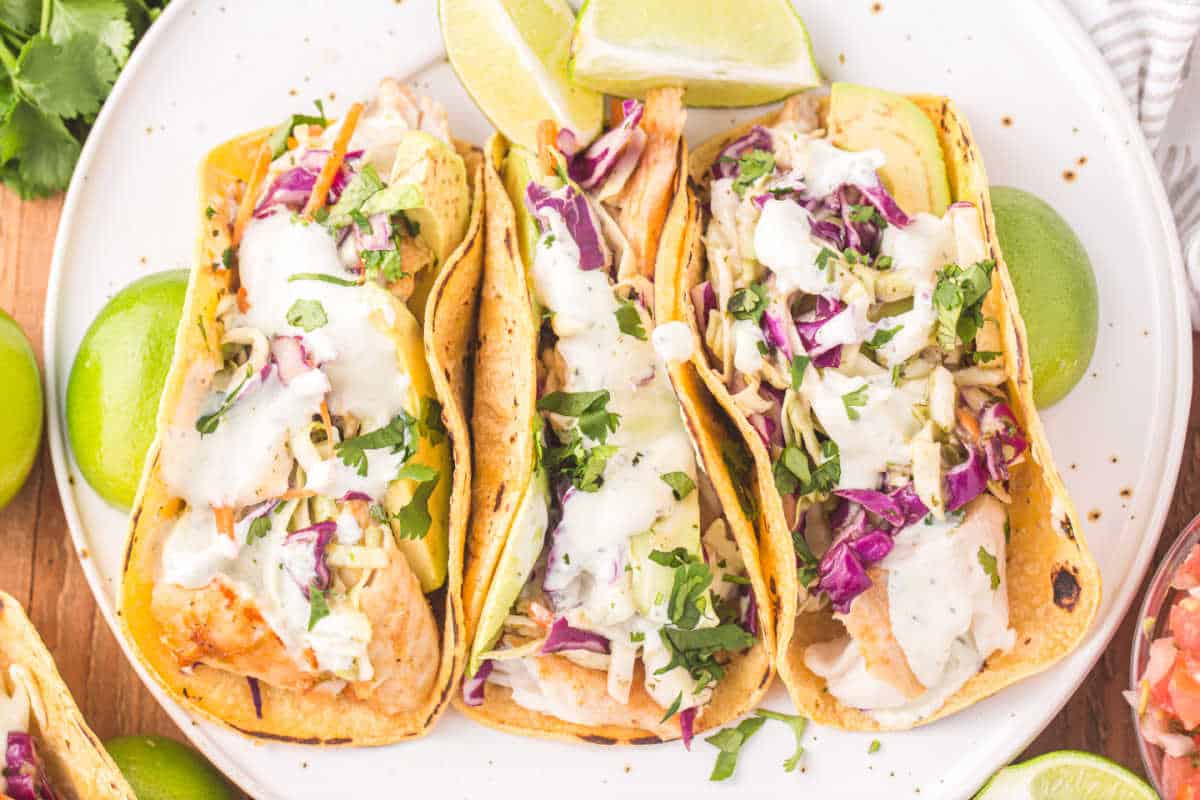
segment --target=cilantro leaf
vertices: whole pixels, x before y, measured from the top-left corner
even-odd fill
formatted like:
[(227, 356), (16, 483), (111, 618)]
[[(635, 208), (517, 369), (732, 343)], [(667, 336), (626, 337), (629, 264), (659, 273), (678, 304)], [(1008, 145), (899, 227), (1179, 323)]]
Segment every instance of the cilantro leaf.
[(336, 229), (342, 228), (352, 223), (351, 212), (358, 211), (369, 198), (384, 188), (384, 184), (373, 166), (368, 163), (353, 177), (330, 211), (325, 223), (330, 227)]
[(30, 39), (23, 48), (17, 61), (16, 84), (20, 93), (47, 113), (66, 118), (94, 115), (110, 91), (118, 73), (118, 66), (110, 51), (90, 33), (77, 33), (60, 43), (40, 34)]
[(304, 299), (297, 299), (286, 313), (286, 321), (290, 325), (302, 328), (307, 333), (325, 326), (328, 322), (328, 318), (322, 304), (318, 300)]
[(708, 602), (708, 589), (712, 582), (712, 573), (705, 563), (682, 547), (678, 547), (671, 551), (652, 551), (649, 556), (650, 560), (661, 566), (674, 569), (674, 577), (667, 610), (669, 620), (680, 629), (693, 630), (699, 622)]
[(328, 121), (324, 115), (322, 108), (317, 100), (319, 116), (303, 114), (293, 114), (286, 118), (273, 130), (268, 139), (268, 144), (271, 148), (272, 160), (279, 158), (288, 148), (288, 141), (297, 125), (315, 125), (328, 126)]
[(734, 727), (726, 728), (704, 740), (720, 750), (709, 779), (711, 781), (724, 781), (734, 775), (740, 750), (747, 740), (757, 732), (766, 721), (766, 717), (756, 716), (744, 720)]
[(622, 300), (615, 314), (620, 331), (644, 342), (648, 338), (638, 309), (630, 300)]
[(442, 414), (443, 408), (440, 402), (432, 398), (422, 397), (420, 403), (420, 415), (417, 421), (418, 430), (421, 435), (435, 445), (442, 443), (446, 437), (447, 431), (442, 420)]
[(217, 429), (222, 418), (229, 410), (241, 393), (252, 374), (252, 370), (247, 366), (246, 373), (236, 387), (227, 393), (218, 407), (214, 412), (200, 416), (195, 423), (195, 428), (202, 436), (214, 433)]
[(34, 105), (14, 98), (8, 106), (7, 113), (0, 121), (0, 179), (25, 199), (47, 196), (64, 188), (68, 182), (81, 149), (80, 144), (57, 115), (45, 113)]
[(299, 281), (319, 281), (342, 287), (353, 287), (359, 285), (356, 280), (348, 279), (325, 273), (296, 273), (289, 276), (287, 280), (288, 283)]
[(679, 711), (679, 708), (682, 702), (682, 692), (679, 692), (673, 702), (668, 708), (660, 721), (660, 724), (666, 722), (672, 716)]
[(892, 340), (903, 328), (903, 323), (892, 328), (886, 329), (877, 329), (872, 338), (865, 343), (867, 347), (873, 350), (880, 348)]
[(791, 728), (795, 739), (796, 748), (792, 756), (785, 760), (783, 765), (786, 772), (793, 772), (797, 766), (804, 752), (804, 748), (802, 742), (804, 733), (808, 723), (807, 719), (798, 715), (791, 715), (764, 709), (757, 709), (755, 713), (757, 717), (783, 722)]
[(269, 533), (271, 526), (269, 516), (265, 514), (252, 520), (247, 533), (247, 543), (251, 543), (257, 539), (265, 537)]
[(311, 631), (319, 621), (330, 615), (330, 612), (325, 591), (314, 586), (309, 586), (310, 615), (307, 626), (307, 630)]
[(428, 501), (438, 482), (440, 477), (436, 470), (421, 464), (405, 465), (397, 477), (420, 481), (420, 485), (414, 490), (411, 500), (392, 517), (399, 523), (399, 539), (410, 540), (423, 539), (429, 531), (432, 521), (428, 508)]
[(984, 547), (980, 546), (977, 552), (977, 558), (978, 562), (984, 571), (990, 578), (990, 586), (993, 591), (999, 588), (1001, 581), (996, 557), (985, 549)]
[(768, 303), (768, 297), (766, 288), (760, 284), (752, 282), (747, 288), (739, 289), (732, 294), (727, 305), (727, 310), (735, 319), (746, 320), (760, 321)]
[(660, 475), (661, 480), (671, 487), (674, 496), (676, 500), (682, 500), (690, 494), (695, 488), (695, 483), (685, 472), (679, 471), (674, 471)]
[(760, 178), (773, 172), (775, 168), (775, 159), (773, 153), (765, 150), (755, 149), (741, 155), (738, 161), (739, 173), (733, 184), (733, 188), (739, 197), (743, 196), (746, 190)]
[(659, 630), (661, 640), (672, 656), (669, 663), (655, 671), (655, 675), (664, 674), (677, 667), (684, 667), (699, 685), (696, 692), (721, 679), (725, 673), (725, 669), (714, 657), (718, 651), (741, 651), (753, 645), (756, 638), (736, 623), (725, 623), (714, 627), (687, 629), (664, 627)]
[(802, 384), (805, 372), (811, 360), (808, 356), (794, 356), (790, 365), (791, 385), (793, 389), (798, 391)]
[(856, 421), (860, 418), (860, 414), (857, 409), (865, 406), (868, 401), (868, 396), (869, 386), (865, 384), (855, 390), (844, 394), (841, 398), (847, 417), (852, 421)]
[(123, 66), (128, 58), (134, 31), (126, 16), (124, 3), (119, 0), (51, 0), (49, 35), (56, 42), (63, 42), (75, 35), (83, 33), (92, 35), (108, 50), (117, 66)]
[(933, 296), (933, 303), (937, 313), (937, 342), (943, 350), (952, 350), (960, 339), (965, 343), (971, 343), (982, 324), (982, 304), (991, 286), (991, 275), (996, 265), (992, 260), (979, 262), (965, 269), (956, 264), (949, 264), (938, 272), (938, 279)]
[(364, 434), (350, 438), (336, 444), (334, 450), (346, 466), (356, 469), (358, 475), (366, 477), (369, 466), (366, 451), (374, 449), (390, 449), (393, 454), (401, 453), (405, 462), (415, 453), (417, 444), (415, 431), (416, 420), (402, 410), (385, 426)]
[(537, 406), (538, 410), (551, 412), (564, 416), (578, 418), (577, 428), (580, 432), (592, 440), (602, 443), (606, 441), (609, 433), (615, 431), (619, 423), (620, 416), (607, 410), (606, 406), (610, 399), (610, 394), (606, 389), (589, 392), (571, 392), (556, 391), (546, 395), (539, 400)]
[(368, 278), (373, 278), (377, 275), (382, 275), (387, 283), (394, 283), (409, 274), (402, 269), (402, 259), (398, 249), (393, 248), (386, 250), (363, 250), (360, 254), (365, 272)]
[(42, 2), (38, 0), (0, 0), (0, 20), (19, 34), (30, 36), (37, 32), (40, 24)]
[(809, 459), (800, 447), (790, 444), (784, 448), (779, 457), (773, 464), (773, 473), (775, 484), (780, 494), (787, 495), (795, 493), (799, 487), (811, 484), (812, 478)]
[(792, 538), (794, 549), (797, 559), (797, 569), (798, 579), (802, 587), (809, 588), (819, 577), (819, 560), (814, 555), (801, 530), (792, 531)]

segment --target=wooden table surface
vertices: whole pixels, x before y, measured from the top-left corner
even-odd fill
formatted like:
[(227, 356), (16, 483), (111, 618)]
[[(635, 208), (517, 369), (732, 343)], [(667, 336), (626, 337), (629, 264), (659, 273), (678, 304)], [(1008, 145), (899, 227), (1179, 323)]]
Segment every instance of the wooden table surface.
[[(176, 726), (155, 702), (128, 665), (94, 601), (71, 543), (47, 449), (45, 445), (25, 487), (0, 515), (0, 587), (26, 605), (91, 726), (102, 739), (131, 733), (158, 733), (182, 738)], [(1080, 690), (1029, 749), (1026, 757), (1057, 749), (1080, 749), (1105, 755), (1140, 773), (1141, 769), (1128, 709), (1120, 693), (1128, 684), (1128, 662), (1134, 624), (1132, 612)], [(42, 360), (41, 332), (44, 300), (54, 237), (62, 198), (26, 203), (0, 188), (0, 304), (24, 329)], [(1160, 556), (1181, 528), (1200, 510), (1200, 463), (1197, 459), (1197, 431), (1200, 426), (1200, 401), (1193, 399), (1181, 472), (1160, 548)], [(1200, 374), (1200, 357), (1193, 358), (1193, 376)], [(1200, 337), (1193, 340), (1199, 357)]]

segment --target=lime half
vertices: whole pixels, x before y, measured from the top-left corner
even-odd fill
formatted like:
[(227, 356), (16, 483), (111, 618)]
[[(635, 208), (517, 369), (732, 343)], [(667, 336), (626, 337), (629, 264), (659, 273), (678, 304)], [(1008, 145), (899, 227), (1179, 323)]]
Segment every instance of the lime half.
[(571, 128), (582, 141), (589, 141), (600, 134), (603, 114), (603, 97), (598, 93), (570, 83), (567, 72), (571, 33), (576, 19), (565, 0), (439, 0), (439, 14), (446, 50), (453, 68), (481, 110), (508, 139), (532, 150), (537, 146), (536, 127), (542, 120), (553, 119), (561, 127)]
[(571, 76), (581, 85), (620, 96), (642, 96), (647, 89), (662, 86), (684, 86), (687, 105), (729, 107), (763, 104), (820, 84), (822, 78), (813, 58), (810, 39), (803, 22), (789, 0), (589, 0), (581, 10), (571, 48)]
[(976, 800), (1094, 800), (1158, 800), (1158, 795), (1146, 782), (1124, 768), (1105, 758), (1079, 751), (1058, 751), (1041, 756), (1024, 763), (1008, 767), (998, 772), (976, 796)]

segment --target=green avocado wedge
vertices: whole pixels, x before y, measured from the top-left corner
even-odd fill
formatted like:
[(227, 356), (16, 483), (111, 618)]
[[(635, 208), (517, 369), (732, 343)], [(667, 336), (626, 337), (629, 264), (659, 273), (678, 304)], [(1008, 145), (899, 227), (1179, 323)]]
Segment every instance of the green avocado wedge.
[(116, 294), (97, 315), (85, 335), (73, 363), (67, 387), (66, 408), (68, 435), (75, 460), (88, 483), (110, 504), (126, 510), (133, 504), (145, 456), (155, 436), (157, 409), (172, 357), (188, 282), (188, 270), (171, 270), (139, 278)]
[(998, 236), (1006, 264), (1018, 297), (1019, 309), (1028, 333), (1035, 402), (1039, 408), (1049, 407), (1064, 398), (1085, 375), (1096, 346), (1099, 324), (1099, 302), (1097, 284), (1091, 263), (1082, 243), (1063, 217), (1044, 201), (1030, 193), (1011, 187), (998, 186), (990, 188)]
[(4, 378), (4, 394), (0, 404), (0, 505), (1, 510), (20, 490), (34, 463), (39, 449), (43, 424), (43, 395), (40, 374), (32, 347), (17, 322), (0, 309), (0, 373)]
[(881, 171), (881, 178), (902, 209), (909, 213), (925, 212), (941, 216), (952, 201), (944, 157), (936, 130), (927, 115), (909, 99), (883, 90), (846, 83), (834, 83), (831, 89), (828, 123), (832, 143), (838, 147), (853, 151), (876, 149), (883, 151), (886, 161)]
[(526, 490), (509, 532), (486, 598), (471, 651), (466, 673), (470, 678), (479, 670), (482, 655), (494, 646), (501, 633), (504, 622), (528, 579), (543, 548), (548, 522), (549, 495), (548, 480), (544, 469), (538, 466)]

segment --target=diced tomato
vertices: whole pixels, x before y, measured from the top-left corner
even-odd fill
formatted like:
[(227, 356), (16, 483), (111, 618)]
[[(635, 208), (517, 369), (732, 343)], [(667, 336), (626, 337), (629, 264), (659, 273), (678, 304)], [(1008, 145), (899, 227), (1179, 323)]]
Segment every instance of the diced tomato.
[(1174, 637), (1177, 647), (1194, 655), (1200, 656), (1200, 598), (1185, 596), (1172, 606), (1169, 616), (1169, 628)]
[[(1170, 694), (1170, 679), (1173, 668), (1158, 683), (1151, 687), (1150, 698), (1150, 704), (1155, 707), (1161, 709), (1169, 716), (1176, 716)], [(1181, 660), (1178, 656), (1176, 662)]]
[(1189, 589), (1200, 585), (1200, 546), (1196, 546), (1191, 552), (1172, 578), (1172, 587), (1179, 589)]
[(1189, 755), (1180, 757), (1165, 756), (1163, 761), (1162, 776), (1162, 782), (1166, 800), (1197, 800), (1200, 796), (1200, 768), (1194, 755)]
[(1200, 726), (1200, 682), (1185, 658), (1179, 657), (1176, 661), (1169, 678), (1168, 691), (1173, 712), (1185, 729), (1190, 730)]

